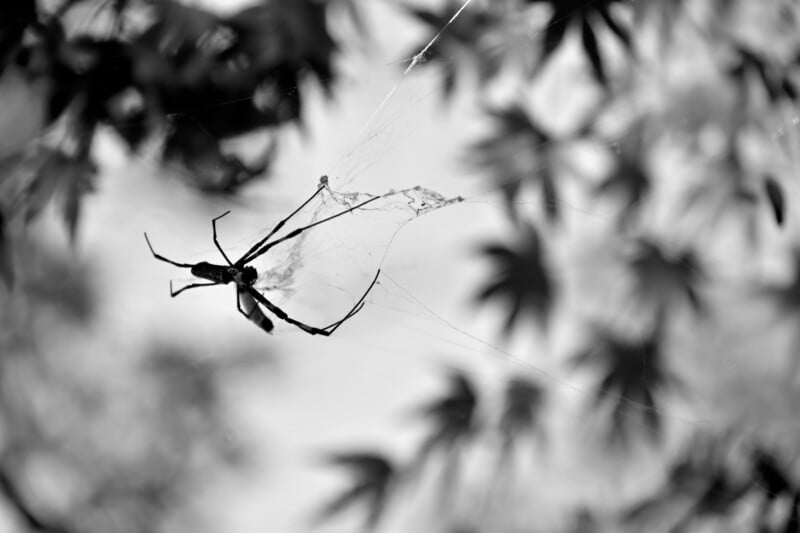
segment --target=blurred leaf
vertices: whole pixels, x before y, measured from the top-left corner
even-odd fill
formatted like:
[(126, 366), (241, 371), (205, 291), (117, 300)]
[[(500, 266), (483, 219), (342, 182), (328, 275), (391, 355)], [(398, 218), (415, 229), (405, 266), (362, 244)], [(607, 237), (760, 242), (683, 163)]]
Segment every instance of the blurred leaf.
[(773, 104), (784, 98), (792, 102), (797, 100), (797, 91), (792, 80), (787, 73), (786, 66), (771, 60), (757, 51), (741, 43), (734, 43), (734, 49), (735, 59), (733, 64), (728, 70), (728, 75), (740, 86), (740, 90), (747, 94), (750, 92), (749, 87), (750, 80), (755, 79), (761, 84), (769, 100)]
[(762, 447), (757, 447), (752, 456), (753, 466), (752, 478), (754, 487), (759, 491), (763, 492), (765, 498), (770, 502), (783, 497), (791, 497), (797, 492), (797, 488), (787, 475), (787, 468), (779, 462), (776, 456)]
[(588, 19), (584, 18), (582, 22), (581, 31), (583, 47), (592, 67), (593, 74), (600, 84), (606, 86), (607, 80), (602, 58), (600, 54), (597, 40)]
[(197, 187), (207, 192), (222, 193), (232, 193), (242, 186), (265, 172), (271, 162), (275, 145), (271, 145), (262, 161), (252, 167), (248, 167), (235, 155), (223, 153), (218, 140), (212, 137), (189, 118), (182, 116), (173, 116), (170, 122), (170, 131), (164, 149), (164, 159), (178, 165), (186, 170), (185, 176)]
[(40, 533), (72, 533), (71, 529), (45, 516), (47, 513), (41, 513), (35, 506), (28, 502), (24, 492), (12, 473), (13, 469), (4, 464), (0, 466), (0, 493), (3, 497), (4, 504), (8, 505), (21, 519), (25, 527), (33, 532)]
[(527, 434), (543, 432), (543, 428), (539, 424), (539, 419), (546, 395), (540, 385), (526, 378), (514, 377), (507, 383), (503, 407), (500, 422), (500, 430), (504, 457), (511, 452), (516, 443)]
[(81, 202), (85, 194), (89, 193), (94, 191), (94, 185), (93, 178), (96, 172), (96, 168), (92, 162), (86, 158), (71, 161), (69, 166), (63, 169), (62, 178), (64, 181), (63, 215), (71, 242), (74, 243), (76, 238), (77, 229), (81, 208)]
[(343, 453), (330, 456), (330, 462), (335, 465), (347, 469), (352, 477), (351, 487), (328, 503), (320, 513), (320, 519), (327, 519), (339, 513), (355, 504), (363, 503), (367, 508), (366, 527), (371, 530), (375, 528), (383, 515), (395, 481), (396, 473), (392, 463), (382, 455), (373, 453)]
[(800, 491), (794, 493), (790, 504), (788, 513), (783, 527), (778, 533), (795, 533), (800, 530)]
[(14, 285), (14, 277), (13, 262), (11, 252), (11, 245), (8, 231), (6, 218), (4, 213), (0, 210), (0, 277), (9, 289)]
[(549, 19), (545, 25), (542, 49), (539, 61), (541, 66), (555, 52), (564, 41), (564, 37), (570, 26), (580, 24), (583, 48), (592, 68), (595, 77), (603, 86), (607, 85), (607, 80), (597, 38), (597, 31), (600, 24), (596, 22), (597, 16), (608, 27), (613, 35), (619, 39), (627, 51), (632, 51), (632, 43), (629, 30), (624, 24), (616, 20), (611, 11), (612, 4), (629, 5), (625, 0), (600, 0), (589, 2), (582, 0), (527, 0), (531, 3), (546, 3), (551, 5), (552, 11)]
[(637, 243), (637, 250), (631, 258), (629, 264), (633, 274), (636, 286), (635, 290), (642, 300), (655, 304), (657, 309), (665, 308), (675, 301), (675, 296), (684, 295), (695, 312), (700, 313), (705, 309), (698, 292), (698, 286), (704, 275), (696, 256), (692, 251), (686, 250), (669, 255), (656, 243), (646, 239), (640, 239)]
[(423, 464), (431, 454), (440, 448), (444, 453), (453, 453), (472, 437), (477, 428), (476, 413), (478, 398), (476, 390), (467, 375), (455, 369), (449, 376), (449, 389), (444, 395), (421, 408), (420, 413), (431, 425), (430, 431), (419, 452), (418, 463)]
[(547, 24), (545, 30), (543, 40), (542, 50), (539, 62), (543, 63), (556, 51), (563, 40), (571, 20), (567, 17), (556, 18), (555, 13)]
[(27, 27), (36, 22), (37, 18), (37, 8), (35, 0), (15, 0), (0, 3), (0, 73), (2, 72), (9, 58), (22, 42), (23, 36)]
[(509, 213), (513, 216), (517, 215), (516, 199), (524, 183), (530, 183), (542, 187), (542, 210), (550, 221), (559, 219), (560, 196), (555, 181), (555, 152), (559, 147), (559, 143), (537, 123), (521, 105), (513, 104), (505, 108), (487, 111), (493, 122), (494, 133), (472, 145), (469, 153), (474, 164), (486, 170), (503, 189)]
[(771, 175), (766, 175), (764, 183), (764, 188), (775, 218), (777, 223), (779, 226), (783, 225), (785, 216), (785, 206), (783, 189), (776, 179)]
[(600, 194), (614, 194), (619, 196), (623, 199), (622, 213), (623, 221), (629, 220), (632, 215), (636, 213), (651, 190), (651, 182), (650, 173), (643, 158), (643, 154), (629, 151), (623, 148), (616, 156), (616, 165), (607, 178), (597, 187), (596, 192)]
[(551, 276), (546, 265), (539, 235), (531, 225), (523, 229), (521, 241), (516, 245), (488, 244), (483, 247), (482, 253), (490, 258), (494, 265), (494, 273), (491, 279), (476, 295), (477, 302), (482, 303), (497, 297), (503, 298), (509, 307), (504, 332), (508, 335), (518, 322), (520, 315), (523, 311), (532, 313), (541, 325), (547, 326), (555, 292)]
[[(406, 8), (410, 14), (429, 28), (430, 32), (406, 53), (406, 57), (413, 57), (427, 48), (424, 63), (435, 64), (443, 69), (443, 96), (451, 96), (460, 70), (475, 69), (480, 85), (486, 85), (499, 75), (508, 63), (527, 71), (532, 67), (529, 48), (530, 30), (521, 12), (510, 3), (497, 2), (471, 5), (450, 23), (451, 19), (464, 3), (458, 0), (448, 0), (439, 11), (414, 7)], [(432, 45), (428, 46), (435, 35), (436, 39)]]
[[(646, 521), (663, 524), (667, 516), (673, 523), (669, 530), (676, 533), (683, 530), (698, 518), (718, 516), (723, 517), (730, 515), (734, 506), (738, 504), (751, 488), (752, 481), (743, 475), (736, 475), (724, 460), (726, 440), (713, 438), (691, 443), (683, 454), (671, 467), (664, 486), (655, 493), (629, 509), (623, 514), (623, 521), (627, 523)], [(669, 511), (676, 503), (681, 504), (681, 516), (675, 522), (674, 513)]]
[(574, 358), (573, 363), (576, 367), (593, 366), (600, 366), (600, 379), (596, 389), (595, 396), (599, 407), (604, 402), (612, 406), (612, 417), (611, 436), (624, 441), (629, 434), (636, 431), (632, 423), (642, 423), (646, 431), (654, 438), (660, 436), (661, 418), (657, 398), (659, 391), (677, 383), (677, 379), (670, 374), (664, 363), (661, 348), (662, 337), (660, 327), (655, 328), (643, 338), (639, 339), (624, 338), (604, 327), (597, 327), (594, 332), (594, 338), (590, 346)]
[(115, 40), (103, 40), (86, 37), (80, 37), (61, 43), (58, 53), (59, 64), (54, 71), (55, 83), (61, 93), (62, 104), (52, 111), (57, 114), (73, 100), (77, 101), (80, 108), (79, 112), (83, 125), (91, 130), (97, 122), (110, 120), (109, 101), (133, 85), (133, 65), (128, 44)]

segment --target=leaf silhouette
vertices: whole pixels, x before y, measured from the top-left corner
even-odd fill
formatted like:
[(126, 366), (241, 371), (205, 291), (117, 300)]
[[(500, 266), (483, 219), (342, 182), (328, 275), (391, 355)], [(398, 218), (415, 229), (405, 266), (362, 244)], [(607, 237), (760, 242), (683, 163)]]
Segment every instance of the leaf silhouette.
[(589, 2), (582, 0), (529, 0), (529, 3), (546, 3), (551, 5), (552, 9), (550, 17), (545, 26), (541, 52), (539, 60), (540, 67), (547, 61), (564, 41), (564, 37), (571, 26), (580, 24), (581, 30), (581, 36), (584, 52), (591, 65), (593, 74), (601, 85), (607, 86), (607, 79), (597, 38), (597, 29), (601, 25), (598, 20), (602, 22), (629, 52), (633, 52), (633, 45), (628, 28), (614, 17), (611, 11), (611, 5), (616, 3), (624, 5), (629, 4), (621, 0), (600, 0)]
[(750, 92), (750, 80), (755, 79), (761, 84), (770, 102), (774, 104), (784, 98), (790, 101), (797, 101), (797, 90), (788, 74), (785, 66), (781, 65), (755, 50), (741, 43), (734, 43), (734, 51), (736, 55), (734, 64), (728, 70), (728, 75), (740, 86), (740, 90), (746, 93)]
[(417, 461), (419, 465), (424, 464), (433, 452), (440, 450), (446, 454), (457, 453), (460, 449), (473, 435), (477, 428), (476, 413), (478, 398), (476, 390), (468, 376), (461, 371), (453, 370), (448, 377), (448, 389), (445, 394), (422, 407), (419, 412), (428, 422), (430, 426), (430, 430), (419, 450)]
[(523, 311), (532, 313), (542, 326), (547, 326), (555, 292), (550, 274), (546, 266), (539, 236), (533, 226), (527, 226), (523, 232), (523, 238), (517, 246), (508, 246), (501, 244), (490, 244), (483, 247), (482, 253), (491, 259), (495, 267), (491, 280), (477, 293), (476, 300), (481, 303), (497, 297), (504, 299), (509, 308), (504, 328), (504, 333), (509, 334), (518, 321)]
[(61, 204), (62, 214), (70, 239), (74, 244), (80, 213), (81, 201), (86, 194), (94, 190), (94, 177), (96, 173), (96, 167), (87, 153), (67, 154), (58, 149), (42, 148), (34, 164), (35, 169), (31, 180), (26, 184), (24, 193), (25, 197), (24, 208), (26, 221), (30, 221), (38, 215), (40, 211), (52, 197), (57, 195)]
[(595, 396), (599, 406), (604, 402), (611, 405), (611, 431), (610, 436), (624, 441), (629, 434), (637, 430), (632, 427), (632, 423), (642, 423), (652, 437), (658, 437), (661, 429), (661, 417), (658, 407), (657, 396), (660, 391), (670, 385), (678, 384), (676, 380), (665, 367), (661, 350), (661, 330), (658, 326), (641, 339), (633, 339), (625, 338), (604, 327), (597, 327), (591, 345), (573, 359), (573, 364), (577, 367), (588, 366), (600, 366), (600, 379), (597, 385)]
[(368, 530), (374, 529), (378, 524), (384, 512), (395, 481), (396, 471), (391, 461), (380, 454), (370, 452), (339, 453), (330, 456), (330, 463), (346, 469), (353, 478), (350, 487), (324, 506), (320, 514), (319, 519), (327, 519), (356, 504), (364, 504), (367, 508), (367, 515), (365, 525)]
[(35, 0), (19, 0), (12, 2), (4, 2), (0, 8), (0, 73), (2, 72), (8, 59), (22, 42), (26, 27), (35, 22), (37, 17), (37, 8)]
[(763, 492), (768, 502), (771, 502), (784, 496), (792, 496), (796, 489), (794, 484), (789, 478), (786, 473), (786, 469), (778, 460), (774, 454), (759, 446), (752, 454), (753, 468), (752, 476), (754, 486), (759, 490)]
[(593, 28), (585, 17), (582, 22), (581, 31), (583, 47), (592, 67), (593, 73), (598, 82), (602, 85), (608, 85), (602, 58), (599, 49), (597, 40)]
[(785, 205), (783, 189), (776, 179), (771, 175), (766, 175), (764, 182), (764, 187), (767, 198), (773, 211), (773, 214), (779, 226), (783, 225), (785, 216)]
[(7, 287), (12, 288), (14, 281), (14, 275), (13, 264), (11, 254), (11, 246), (5, 214), (0, 210), (0, 277)]
[[(434, 64), (443, 69), (443, 90), (445, 98), (451, 95), (461, 70), (476, 71), (479, 85), (484, 86), (496, 78), (508, 64), (525, 72), (532, 71), (534, 61), (530, 52), (530, 27), (520, 7), (510, 2), (497, 2), (473, 3), (454, 20), (453, 16), (464, 6), (461, 0), (449, 0), (438, 10), (414, 7), (406, 9), (413, 17), (427, 26), (430, 32), (406, 53), (405, 57), (415, 57), (420, 51), (425, 50), (424, 60), (426, 64)], [(429, 45), (435, 34), (437, 40)]]
[(800, 492), (795, 492), (792, 498), (789, 508), (789, 512), (783, 527), (780, 531), (780, 533), (792, 533), (800, 531)]
[(557, 220), (559, 216), (559, 192), (555, 182), (555, 153), (559, 144), (544, 128), (539, 125), (521, 105), (515, 103), (505, 108), (487, 110), (494, 126), (494, 131), (490, 136), (479, 141), (472, 146), (469, 153), (474, 164), (490, 173), (496, 182), (502, 186), (508, 210), (514, 216), (517, 212), (515, 201), (524, 182), (540, 186), (542, 190), (543, 210), (549, 220)]
[(696, 313), (703, 312), (704, 306), (698, 292), (698, 285), (704, 276), (695, 254), (688, 249), (669, 256), (658, 244), (646, 239), (640, 239), (637, 244), (637, 250), (630, 260), (629, 264), (635, 280), (635, 290), (643, 301), (651, 302), (659, 309), (664, 309), (675, 301), (676, 296), (683, 295)]
[(672, 525), (669, 531), (676, 533), (683, 531), (697, 518), (717, 516), (726, 516), (732, 509), (747, 493), (752, 485), (751, 480), (745, 476), (735, 474), (726, 464), (723, 459), (727, 440), (714, 437), (692, 442), (681, 457), (671, 467), (664, 486), (655, 493), (632, 507), (623, 514), (623, 521), (627, 523), (636, 522), (654, 518), (663, 522), (663, 516), (657, 516), (676, 502), (684, 502), (683, 513)]
[(432, 36), (428, 34), (421, 43), (416, 43), (405, 57), (413, 57), (423, 49), (427, 49), (424, 59), (425, 63), (437, 63), (444, 71), (443, 93), (446, 97), (451, 96), (456, 84), (458, 65), (454, 59), (475, 55), (474, 66), (478, 68), (480, 82), (485, 82), (492, 78), (501, 68), (504, 54), (487, 47), (482, 43), (497, 42), (497, 36), (502, 36), (502, 29), (505, 25), (501, 16), (491, 10), (479, 8), (464, 10), (454, 22), (450, 22), (455, 13), (462, 7), (460, 2), (450, 1), (445, 3), (440, 12), (423, 8), (409, 7), (408, 12), (415, 18), (426, 25), (432, 32), (437, 32), (446, 27), (447, 31), (440, 34), (432, 46), (428, 46)]
[(636, 213), (651, 190), (651, 184), (650, 171), (647, 164), (645, 138), (645, 122), (640, 120), (635, 122), (625, 133), (620, 142), (616, 145), (613, 153), (615, 164), (611, 172), (595, 189), (595, 193), (604, 195), (611, 194), (619, 196), (623, 200), (622, 213), (622, 222), (628, 221)]
[(539, 424), (539, 418), (545, 397), (544, 392), (540, 385), (527, 378), (514, 377), (507, 383), (499, 428), (502, 440), (503, 460), (507, 457), (521, 438), (527, 434), (543, 431)]

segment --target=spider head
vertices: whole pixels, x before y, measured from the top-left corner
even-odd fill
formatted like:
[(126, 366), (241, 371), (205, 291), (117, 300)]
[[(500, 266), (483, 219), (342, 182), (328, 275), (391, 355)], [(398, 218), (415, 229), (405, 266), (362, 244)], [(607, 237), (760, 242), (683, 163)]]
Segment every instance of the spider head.
[(241, 279), (244, 284), (248, 285), (252, 285), (256, 281), (258, 276), (257, 272), (255, 268), (250, 266), (245, 266), (241, 271)]

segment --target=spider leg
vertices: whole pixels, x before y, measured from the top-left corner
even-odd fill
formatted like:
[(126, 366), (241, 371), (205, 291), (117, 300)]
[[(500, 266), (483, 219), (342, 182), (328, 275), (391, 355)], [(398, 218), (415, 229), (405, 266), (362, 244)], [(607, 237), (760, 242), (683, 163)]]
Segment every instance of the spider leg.
[(372, 281), (360, 298), (343, 318), (321, 329), (328, 330), (331, 335), (336, 329), (363, 309), (364, 305), (365, 305), (364, 300), (376, 283), (380, 274), (380, 269), (378, 269)]
[(229, 265), (233, 265), (230, 260), (225, 253), (218, 240), (216, 226), (216, 221), (222, 218), (230, 213), (230, 211), (227, 211), (222, 214), (212, 219), (213, 241), (215, 245), (226, 261)]
[(296, 229), (284, 236), (276, 240), (266, 244), (260, 249), (246, 255), (236, 263), (239, 265), (243, 265), (250, 262), (256, 258), (263, 254), (276, 245), (296, 237), (305, 231), (319, 225), (356, 210), (372, 202), (381, 198), (381, 196), (375, 196), (350, 208), (302, 227)]
[(271, 302), (259, 292), (254, 289), (248, 287), (247, 291), (250, 295), (271, 312), (279, 319), (295, 326), (312, 335), (321, 335), (326, 336), (331, 335), (329, 331), (323, 328), (314, 327), (289, 317), (287, 313)]
[(246, 258), (257, 250), (285, 225), (285, 223), (289, 220), (301, 210), (319, 194), (320, 194), (324, 187), (320, 186), (313, 194), (291, 213), (279, 222), (277, 224), (267, 235), (255, 244), (235, 263), (240, 266), (245, 264), (251, 260), (246, 260)]
[(347, 314), (339, 320), (327, 326), (322, 328), (311, 326), (290, 317), (287, 313), (271, 302), (264, 296), (253, 288), (249, 287), (246, 289), (248, 293), (277, 317), (282, 320), (295, 326), (312, 335), (330, 336), (342, 324), (347, 320), (359, 312), (364, 306), (364, 300), (376, 283), (380, 273), (379, 269), (367, 289)]
[(198, 287), (211, 286), (216, 285), (220, 284), (216, 282), (204, 283), (195, 283), (187, 285), (176, 291), (173, 290), (172, 286), (172, 282), (170, 279), (170, 296), (175, 297), (186, 290)]
[(145, 231), (144, 236), (149, 248), (153, 256), (157, 259), (171, 264), (180, 267), (186, 268), (190, 268), (195, 265), (190, 264), (179, 263), (156, 253), (153, 248)]

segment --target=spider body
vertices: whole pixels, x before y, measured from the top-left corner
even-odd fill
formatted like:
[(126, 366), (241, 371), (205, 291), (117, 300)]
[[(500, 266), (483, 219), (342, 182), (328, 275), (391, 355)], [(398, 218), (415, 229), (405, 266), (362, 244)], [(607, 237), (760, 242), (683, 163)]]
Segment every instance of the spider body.
[(217, 239), (216, 222), (230, 212), (226, 212), (212, 220), (213, 240), (216, 247), (228, 265), (219, 265), (203, 261), (193, 264), (177, 262), (155, 252), (145, 232), (145, 238), (151, 252), (156, 259), (183, 268), (188, 268), (193, 276), (207, 281), (203, 283), (192, 283), (174, 291), (170, 281), (170, 296), (175, 297), (187, 290), (198, 287), (219, 285), (236, 284), (237, 311), (265, 332), (270, 333), (274, 327), (272, 322), (264, 313), (260, 306), (264, 307), (278, 318), (297, 327), (310, 334), (327, 336), (333, 333), (340, 325), (360, 311), (363, 307), (365, 298), (377, 281), (380, 271), (378, 270), (369, 286), (352, 308), (343, 318), (325, 327), (311, 326), (293, 318), (273, 303), (254, 287), (258, 274), (256, 269), (247, 264), (266, 253), (276, 245), (296, 237), (308, 229), (358, 209), (381, 197), (376, 196), (355, 206), (307, 225), (295, 229), (283, 236), (270, 241), (289, 219), (297, 213), (325, 188), (326, 181), (321, 180), (320, 186), (315, 193), (271, 230), (268, 235), (256, 243), (235, 262), (230, 260)]
[(258, 277), (257, 270), (253, 267), (248, 266), (242, 267), (223, 265), (218, 265), (206, 262), (201, 262), (192, 266), (190, 271), (193, 276), (220, 284), (228, 284), (233, 282), (238, 285), (253, 286)]

